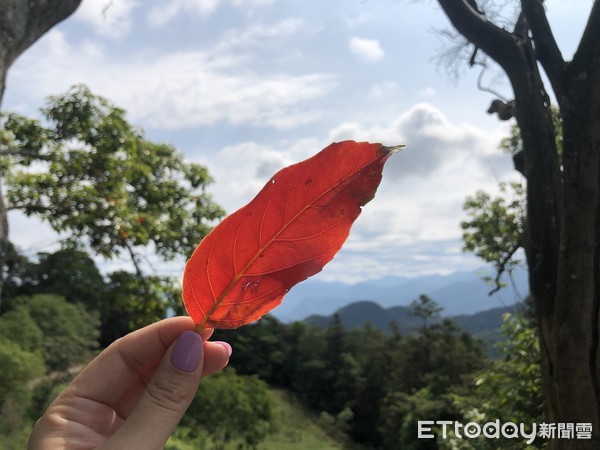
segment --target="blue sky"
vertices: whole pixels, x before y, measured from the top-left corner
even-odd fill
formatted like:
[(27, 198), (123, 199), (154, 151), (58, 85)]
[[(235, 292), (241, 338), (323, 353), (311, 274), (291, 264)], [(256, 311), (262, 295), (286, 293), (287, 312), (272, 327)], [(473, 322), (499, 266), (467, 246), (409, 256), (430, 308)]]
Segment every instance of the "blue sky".
[[(391, 275), (414, 276), (480, 268), (480, 261), (462, 253), (459, 222), (465, 217), (461, 207), (466, 196), (481, 188), (495, 193), (498, 182), (518, 179), (509, 157), (500, 153), (496, 146), (509, 127), (484, 113), (493, 97), (476, 89), (477, 72), (465, 69), (458, 81), (450, 81), (435, 59), (445, 45), (437, 30), (450, 27), (434, 1), (380, 0), (329, 0), (324, 2), (293, 0), (180, 0), (144, 2), (137, 0), (85, 0), (79, 10), (23, 54), (10, 70), (2, 109), (36, 115), (46, 96), (65, 92), (73, 83), (83, 83), (128, 111), (130, 120), (144, 129), (150, 139), (171, 142), (192, 161), (205, 164), (217, 182), (210, 187), (216, 201), (231, 213), (252, 198), (277, 169), (312, 155), (332, 141), (350, 139), (408, 145), (407, 149), (389, 161), (376, 199), (365, 208), (343, 250), (318, 277), (323, 280), (355, 282)], [(564, 55), (569, 58), (576, 45), (592, 0), (547, 0), (548, 13)], [(11, 239), (30, 254), (50, 248), (56, 237), (45, 225), (11, 211)], [(153, 264), (153, 270), (163, 273), (181, 274), (184, 261)], [(500, 80), (493, 87), (510, 98), (510, 87)], [(108, 270), (127, 263), (125, 259), (103, 264)]]

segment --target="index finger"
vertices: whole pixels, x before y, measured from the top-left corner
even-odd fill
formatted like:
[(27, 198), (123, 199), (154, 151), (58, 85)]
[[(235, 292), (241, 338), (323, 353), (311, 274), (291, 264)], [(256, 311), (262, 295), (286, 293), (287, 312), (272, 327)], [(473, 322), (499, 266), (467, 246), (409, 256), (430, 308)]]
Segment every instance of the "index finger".
[[(195, 325), (192, 319), (188, 317), (174, 317), (165, 319), (129, 334), (113, 343), (108, 347), (85, 368), (73, 381), (65, 393), (110, 405), (114, 404), (126, 393), (129, 388), (149, 366), (158, 364), (173, 341), (187, 330), (193, 330)], [(205, 339), (209, 336), (212, 330), (204, 330), (203, 335)]]

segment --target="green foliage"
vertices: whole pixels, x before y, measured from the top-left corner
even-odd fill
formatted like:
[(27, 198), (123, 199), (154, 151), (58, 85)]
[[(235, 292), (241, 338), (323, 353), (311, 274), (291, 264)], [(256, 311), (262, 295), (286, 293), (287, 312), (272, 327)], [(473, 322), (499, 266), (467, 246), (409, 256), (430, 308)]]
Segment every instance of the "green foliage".
[(28, 258), (21, 254), (18, 250), (12, 243), (8, 242), (6, 248), (6, 257), (4, 263), (4, 276), (2, 292), (2, 301), (0, 304), (0, 314), (4, 312), (15, 308), (14, 300), (17, 296), (23, 294), (20, 290), (23, 284), (31, 284), (32, 268), (34, 265)]
[[(158, 255), (166, 259), (181, 255), (189, 255), (209, 230), (211, 223), (223, 216), (223, 211), (212, 200), (205, 190), (211, 179), (205, 167), (185, 162), (180, 154), (169, 144), (159, 144), (146, 140), (143, 133), (126, 120), (125, 111), (113, 105), (106, 99), (96, 96), (85, 86), (75, 86), (65, 94), (49, 98), (48, 106), (41, 111), (47, 127), (34, 120), (14, 114), (4, 115), (1, 141), (13, 150), (11, 155), (3, 156), (2, 166), (12, 166), (12, 170), (6, 174), (8, 204), (10, 209), (20, 209), (27, 215), (35, 215), (48, 222), (57, 232), (70, 232), (73, 238), (86, 241), (96, 253), (109, 258), (125, 251), (135, 257), (135, 248), (152, 245)], [(33, 162), (39, 163), (35, 171), (25, 170)]]
[(169, 307), (177, 314), (183, 314), (179, 283), (169, 277), (136, 275), (123, 271), (112, 272), (106, 279), (101, 275), (93, 260), (84, 251), (74, 247), (65, 247), (53, 253), (40, 253), (38, 262), (31, 262), (20, 255), (13, 249), (14, 254), (24, 262), (18, 276), (10, 274), (6, 281), (12, 286), (10, 292), (4, 291), (4, 307), (8, 310), (16, 310), (25, 303), (27, 298), (40, 294), (54, 294), (64, 298), (70, 303), (84, 305), (87, 312), (99, 315), (101, 323), (100, 345), (104, 347), (125, 334), (166, 317)]
[[(272, 402), (272, 420), (269, 427), (269, 433), (259, 444), (260, 450), (342, 450), (363, 449), (344, 437), (334, 438), (323, 429), (320, 417), (305, 408), (299, 401), (297, 397), (288, 391), (270, 388), (269, 395)], [(186, 450), (209, 449), (214, 448), (210, 435), (202, 428), (191, 428), (180, 424), (169, 440), (165, 448), (167, 450)], [(240, 448), (240, 441), (231, 441), (224, 446), (228, 450), (235, 450)]]
[(35, 264), (30, 263), (30, 268), (27, 279), (19, 288), (19, 294), (29, 296), (40, 293), (55, 294), (64, 298), (71, 303), (80, 303), (93, 310), (98, 310), (105, 294), (105, 284), (102, 276), (95, 263), (86, 252), (74, 246), (69, 246), (52, 253), (38, 253), (39, 261)]
[[(524, 149), (519, 128), (516, 124), (511, 127), (509, 136), (502, 139), (499, 145), (500, 149), (510, 154), (515, 155)], [(553, 105), (552, 104), (551, 109), (552, 120), (555, 133), (555, 141), (558, 155), (562, 158), (563, 150), (563, 123), (559, 108)]]
[(69, 303), (61, 297), (50, 294), (38, 294), (25, 300), (24, 306), (43, 334), (43, 340), (42, 353), (47, 367), (53, 371), (65, 371), (74, 364), (86, 361), (97, 347), (99, 321), (97, 315), (86, 311), (82, 305)]
[[(340, 321), (334, 319), (329, 329), (310, 328), (303, 324), (284, 325), (271, 318), (233, 332), (217, 331), (215, 338), (230, 341), (235, 350), (230, 363), (240, 374), (260, 373), (269, 384), (276, 380), (279, 386), (292, 390), (311, 409), (321, 413), (321, 424), (339, 437), (347, 432), (354, 441), (380, 448), (383, 437), (381, 424), (388, 413), (381, 410), (389, 393), (401, 393), (410, 397), (423, 388), (436, 398), (444, 398), (445, 405), (450, 405), (449, 394), (461, 392), (477, 370), (484, 366), (485, 361), (481, 343), (462, 331), (450, 321), (442, 321), (419, 330), (417, 334), (402, 336), (397, 330), (390, 336), (371, 326), (345, 330)], [(280, 353), (285, 355), (283, 363), (279, 357)], [(410, 410), (403, 410), (403, 414), (409, 414)], [(402, 420), (395, 424), (401, 426)]]
[(540, 352), (538, 339), (535, 331), (523, 316), (506, 314), (504, 318), (504, 324), (501, 330), (507, 339), (498, 344), (499, 351), (504, 357), (502, 361), (495, 361), (493, 367), (480, 375), (476, 382), (478, 393), (485, 397), (486, 401), (482, 410), (488, 416), (492, 416), (501, 420), (522, 423), (543, 422), (543, 400), (541, 388)]
[(472, 338), (472, 336), (458, 328), (456, 324), (449, 319), (445, 319), (440, 323), (434, 324), (427, 328), (422, 328), (418, 334), (406, 336), (391, 357), (397, 361), (398, 367), (394, 368), (393, 375), (393, 385), (401, 391), (411, 393), (427, 387), (434, 395), (440, 395), (450, 392), (456, 386), (462, 385), (466, 376), (470, 375), (484, 364), (484, 355), (482, 343)]
[(335, 416), (324, 411), (322, 411), (319, 417), (319, 425), (327, 432), (329, 436), (334, 436), (339, 440), (344, 440), (351, 427), (351, 421), (354, 415), (352, 411), (349, 407), (343, 409)]
[(18, 428), (12, 429), (2, 434), (2, 439), (0, 442), (0, 450), (19, 450), (26, 449), (28, 444), (29, 438), (34, 424), (28, 424)]
[(222, 372), (210, 377), (203, 379), (197, 394), (191, 405), (182, 423), (193, 430), (201, 428), (207, 431), (211, 438), (215, 449), (223, 449), (227, 443), (234, 441), (240, 441), (240, 448), (256, 449), (269, 430), (270, 424), (273, 418), (272, 404), (266, 383), (255, 376), (245, 376), (237, 375), (234, 370), (227, 369)]
[(412, 394), (400, 392), (392, 392), (385, 397), (382, 407), (382, 418), (380, 426), (380, 430), (383, 437), (382, 444), (382, 449), (408, 449), (415, 450), (438, 449), (435, 440), (417, 440), (418, 433), (417, 426), (419, 420), (448, 420), (459, 419), (460, 415), (456, 407), (454, 407), (448, 396), (435, 396), (426, 387)]
[(159, 276), (146, 276), (140, 277), (124, 271), (119, 271), (109, 274), (106, 289), (106, 293), (100, 307), (101, 327), (100, 343), (103, 347), (107, 346), (112, 342), (132, 331), (153, 323), (166, 317), (168, 306), (181, 304), (180, 289), (171, 278)]
[(469, 220), (461, 222), (463, 231), (464, 250), (474, 253), (485, 261), (493, 264), (498, 276), (505, 272), (511, 273), (520, 262), (514, 255), (521, 246), (525, 227), (526, 213), (525, 188), (521, 183), (500, 183), (500, 196), (493, 198), (486, 192), (478, 191), (473, 197), (468, 197), (464, 205), (464, 209), (467, 213)]
[(32, 394), (28, 384), (45, 373), (45, 368), (42, 356), (39, 351), (33, 352), (25, 350), (17, 343), (2, 337), (0, 341), (0, 431), (6, 433), (11, 430), (21, 428), (24, 424), (23, 420)]
[(286, 391), (271, 389), (271, 396), (273, 403), (273, 421), (270, 433), (260, 445), (261, 450), (325, 450), (342, 449), (349, 450), (356, 447), (349, 439), (340, 432), (340, 422), (344, 423), (343, 427), (348, 426), (348, 417), (343, 414), (337, 416), (337, 425), (334, 423), (333, 437), (330, 429), (325, 430), (320, 415), (317, 419), (315, 414), (304, 407), (299, 401), (296, 395)]
[[(463, 412), (464, 416), (476, 421), (481, 424), (497, 420), (501, 423), (512, 422), (518, 424), (524, 424), (529, 427), (533, 423), (545, 422), (543, 403), (539, 344), (535, 331), (528, 320), (521, 315), (505, 314), (502, 332), (506, 339), (497, 345), (504, 359), (491, 362), (490, 367), (475, 376), (475, 391), (469, 396), (455, 396), (455, 403)], [(520, 441), (501, 439), (501, 448), (520, 450), (526, 445)], [(476, 448), (491, 450), (497, 448), (499, 443), (481, 438)], [(545, 445), (537, 438), (529, 448), (541, 448)]]
[(19, 345), (24, 351), (33, 352), (42, 348), (43, 340), (44, 337), (42, 331), (31, 316), (28, 309), (24, 307), (19, 307), (0, 316), (0, 337), (11, 341)]
[(428, 323), (430, 319), (439, 317), (439, 315), (443, 308), (429, 297), (425, 295), (420, 295), (418, 299), (412, 301), (410, 305), (410, 314), (416, 317), (423, 319), (424, 323), (424, 327), (427, 327)]

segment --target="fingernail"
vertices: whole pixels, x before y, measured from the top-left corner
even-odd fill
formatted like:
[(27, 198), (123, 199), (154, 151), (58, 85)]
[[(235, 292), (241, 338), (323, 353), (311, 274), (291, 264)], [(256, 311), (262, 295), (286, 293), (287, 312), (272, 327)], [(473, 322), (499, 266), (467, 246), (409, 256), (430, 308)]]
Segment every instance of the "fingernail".
[(203, 353), (203, 345), (202, 338), (196, 333), (192, 331), (186, 331), (181, 334), (176, 343), (171, 356), (171, 364), (178, 369), (187, 372), (191, 372), (195, 371), (199, 363)]
[(224, 347), (227, 352), (229, 358), (231, 356), (232, 352), (232, 348), (230, 344), (226, 342), (220, 341), (214, 341), (214, 342), (219, 344)]

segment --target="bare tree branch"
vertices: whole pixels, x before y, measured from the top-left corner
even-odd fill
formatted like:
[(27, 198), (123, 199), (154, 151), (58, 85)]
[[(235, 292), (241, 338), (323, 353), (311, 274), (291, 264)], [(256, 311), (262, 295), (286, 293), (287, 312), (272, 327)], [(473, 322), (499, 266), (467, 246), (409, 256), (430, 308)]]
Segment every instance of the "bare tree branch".
[(464, 0), (439, 0), (440, 5), (456, 29), (468, 40), (481, 49), (503, 67), (509, 66), (516, 52), (516, 43), (511, 34), (505, 30), (500, 28), (483, 17), (480, 12), (472, 7)]
[(136, 272), (136, 274), (140, 280), (144, 280), (143, 272), (138, 262), (138, 256), (135, 252), (131, 243), (127, 238), (125, 241), (125, 245), (126, 249), (127, 249)]
[(500, 262), (496, 271), (496, 275), (493, 281), (494, 281), (495, 287), (488, 293), (489, 297), (497, 292), (503, 287), (500, 281), (501, 276), (507, 271), (507, 266), (511, 261), (514, 255), (521, 247), (520, 242), (519, 244), (510, 249), (509, 251)]
[(478, 76), (477, 81), (477, 87), (480, 91), (489, 93), (493, 95), (499, 99), (505, 102), (510, 100), (504, 96), (500, 93), (489, 86), (483, 85), (483, 77), (488, 68), (485, 64), (481, 63), (476, 64), (481, 66), (481, 70)]
[(522, 10), (525, 15), (528, 27), (531, 31), (535, 47), (536, 58), (540, 61), (548, 77), (557, 96), (562, 96), (563, 87), (562, 85), (564, 72), (566, 65), (560, 50), (557, 44), (549, 24), (542, 1), (540, 0), (521, 0)]

